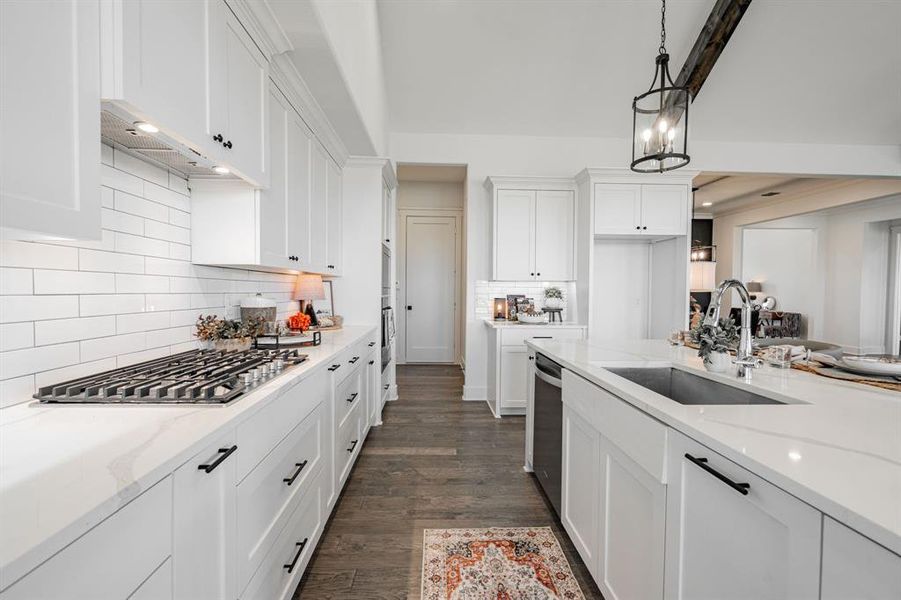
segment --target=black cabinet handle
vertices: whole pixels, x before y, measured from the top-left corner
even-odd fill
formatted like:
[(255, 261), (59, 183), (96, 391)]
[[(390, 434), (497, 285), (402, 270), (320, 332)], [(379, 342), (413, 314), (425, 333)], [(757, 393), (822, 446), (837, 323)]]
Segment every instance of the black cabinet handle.
[(536, 276), (541, 276), (541, 274), (542, 273), (538, 272), (537, 271)]
[(647, 230), (647, 226), (643, 226), (642, 228), (643, 230)]
[(384, 390), (388, 390), (389, 388), (389, 384), (385, 384), (383, 387)]
[(386, 244), (387, 243), (390, 243), (390, 239), (385, 239)]
[(223, 137), (221, 133), (220, 134), (216, 134), (213, 138), (214, 141), (221, 143), (223, 142)]
[(225, 148), (230, 149), (232, 148), (232, 143), (230, 140), (222, 144)]
[(309, 461), (305, 460), (300, 463), (295, 463), (295, 467), (298, 469), (289, 477), (282, 480), (289, 486), (291, 486), (299, 475), (303, 470)]
[(332, 364), (328, 369), (328, 371), (334, 372), (335, 371), (342, 366), (339, 364)]
[(221, 448), (217, 451), (221, 454), (218, 458), (211, 463), (207, 464), (198, 465), (198, 470), (203, 470), (207, 473), (211, 473), (215, 469), (233, 453), (238, 449), (237, 445), (234, 445), (229, 448)]
[(406, 310), (411, 311), (413, 309), (412, 305), (407, 305), (406, 308)]
[(369, 347), (373, 347), (375, 344), (375, 342), (373, 341), (371, 342), (369, 342), (368, 345)]
[(369, 365), (373, 365), (374, 364), (374, 360), (370, 360), (368, 363)]
[(535, 273), (534, 272), (530, 272), (530, 276), (535, 276)]
[(308, 538), (306, 538), (301, 542), (296, 543), (297, 551), (293, 559), (290, 563), (283, 566), (289, 574), (293, 571), (299, 558), (302, 553), (304, 548), (308, 542)]
[(529, 361), (533, 361), (534, 359), (534, 357), (533, 356), (529, 356), (528, 359)]
[(360, 357), (358, 356), (356, 356), (354, 357), (348, 361), (351, 365), (352, 364), (356, 363), (359, 359)]
[(352, 453), (354, 450), (358, 442), (358, 440), (352, 440), (351, 443), (350, 447), (346, 450), (350, 453)]
[(696, 458), (687, 453), (685, 453), (684, 457), (708, 473), (712, 475), (735, 490), (744, 495), (747, 495), (751, 484), (745, 483), (737, 483), (714, 469), (707, 464), (708, 460), (705, 458)]
[(635, 230), (639, 230), (642, 228), (639, 226), (634, 227), (637, 229)]
[(358, 397), (358, 393), (354, 392), (350, 397), (346, 398), (346, 402), (347, 401), (351, 403)]
[(532, 339), (553, 339), (553, 336), (532, 336), (531, 340)]

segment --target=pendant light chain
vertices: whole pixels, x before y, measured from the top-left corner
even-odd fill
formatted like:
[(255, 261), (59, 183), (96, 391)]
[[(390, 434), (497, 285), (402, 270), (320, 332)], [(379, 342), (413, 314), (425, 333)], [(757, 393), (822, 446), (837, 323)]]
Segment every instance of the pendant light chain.
[(666, 4), (666, 0), (662, 0), (661, 15), (661, 38), (659, 50), (660, 55), (666, 53), (665, 43), (666, 39), (665, 22)]

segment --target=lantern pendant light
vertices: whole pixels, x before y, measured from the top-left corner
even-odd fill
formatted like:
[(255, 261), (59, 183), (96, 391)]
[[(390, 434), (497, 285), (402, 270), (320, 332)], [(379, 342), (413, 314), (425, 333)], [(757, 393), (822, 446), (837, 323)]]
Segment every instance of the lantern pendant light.
[(687, 145), (689, 103), (691, 99), (689, 89), (685, 86), (678, 86), (673, 83), (668, 68), (669, 56), (665, 47), (665, 22), (666, 0), (662, 0), (661, 19), (661, 39), (655, 67), (655, 76), (648, 91), (633, 99), (633, 133), (631, 170), (638, 172), (662, 172), (677, 169), (688, 164), (690, 160)]

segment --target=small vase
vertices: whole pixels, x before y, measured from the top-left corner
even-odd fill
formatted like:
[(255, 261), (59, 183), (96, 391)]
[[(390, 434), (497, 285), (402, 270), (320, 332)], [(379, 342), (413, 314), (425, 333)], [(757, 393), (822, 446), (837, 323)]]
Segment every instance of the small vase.
[(563, 308), (563, 298), (545, 298), (544, 305), (545, 308), (554, 309), (558, 309)]
[(720, 351), (721, 352), (712, 352), (705, 356), (703, 361), (706, 369), (711, 372), (716, 373), (724, 373), (728, 371), (731, 366), (731, 358), (729, 353)]

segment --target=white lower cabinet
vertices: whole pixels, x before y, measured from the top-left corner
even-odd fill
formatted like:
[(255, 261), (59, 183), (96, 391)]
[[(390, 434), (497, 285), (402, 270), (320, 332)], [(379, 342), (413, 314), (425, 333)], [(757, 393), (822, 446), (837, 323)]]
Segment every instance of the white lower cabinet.
[(172, 567), (172, 561), (170, 557), (146, 580), (142, 584), (132, 595), (128, 597), (128, 600), (165, 600), (173, 598), (173, 593), (172, 584), (173, 580)]
[(232, 455), (238, 450), (233, 429), (221, 436), (173, 473), (173, 555), (174, 559), (173, 586), (175, 598), (226, 600), (235, 597), (234, 541), (235, 523), (235, 460)]
[(667, 465), (667, 513), (665, 595), (668, 599), (703, 600), (745, 599), (750, 600), (815, 600), (819, 597), (821, 513), (782, 490), (681, 434), (671, 432)]
[(599, 474), (600, 454), (600, 436), (590, 423), (565, 404), (563, 410), (563, 431), (561, 521), (571, 540), (594, 578), (598, 581), (599, 527), (600, 501), (602, 492)]
[(901, 596), (901, 557), (852, 530), (828, 517), (824, 517), (823, 528), (821, 600), (898, 600)]
[(172, 547), (172, 512), (173, 484), (172, 477), (166, 477), (4, 591), (0, 596), (4, 600), (71, 600), (75, 599), (118, 600), (131, 596), (169, 559)]

